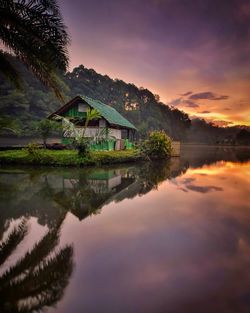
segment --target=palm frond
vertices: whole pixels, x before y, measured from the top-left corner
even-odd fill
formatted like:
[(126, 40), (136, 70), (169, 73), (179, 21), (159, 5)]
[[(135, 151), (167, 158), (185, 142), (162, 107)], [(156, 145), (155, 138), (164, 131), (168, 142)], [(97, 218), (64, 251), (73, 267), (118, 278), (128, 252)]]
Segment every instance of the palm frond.
[(11, 0), (7, 1), (2, 0), (0, 3), (0, 39), (6, 47), (10, 49), (34, 74), (37, 78), (41, 80), (45, 85), (53, 90), (58, 98), (63, 99), (60, 89), (60, 83), (56, 74), (57, 69), (66, 70), (69, 60), (67, 46), (69, 42), (69, 38), (62, 20), (57, 3), (57, 1), (37, 0), (19, 0), (15, 1)]
[(89, 121), (101, 118), (101, 116), (100, 112), (96, 109), (94, 109), (88, 108), (86, 114), (86, 121), (85, 123), (87, 126)]
[(61, 224), (63, 219), (56, 225), (53, 229), (48, 231), (46, 235), (34, 246), (32, 250), (27, 252), (24, 257), (17, 261), (15, 265), (11, 267), (0, 276), (0, 284), (4, 285), (7, 282), (17, 277), (22, 273), (28, 270), (32, 270), (40, 261), (51, 253), (58, 243), (59, 239), (60, 231)]
[(16, 226), (15, 226), (8, 236), (0, 245), (0, 264), (1, 266), (16, 248), (18, 245), (23, 239), (27, 233), (28, 230), (27, 221), (28, 220), (24, 219)]
[(63, 136), (68, 137), (77, 137), (78, 133), (78, 132), (74, 123), (69, 120), (68, 118), (58, 115), (55, 114), (53, 117), (53, 119), (57, 121), (61, 121), (62, 122)]
[(72, 246), (66, 246), (54, 255), (47, 259), (40, 262), (39, 266), (33, 271), (29, 272), (24, 278), (5, 285), (4, 288), (0, 289), (0, 298), (7, 302), (11, 302), (12, 304), (16, 304), (23, 300), (30, 298), (34, 300), (27, 302), (21, 306), (21, 311), (27, 312), (34, 311), (34, 307), (41, 309), (42, 306), (47, 305), (51, 305), (58, 301), (63, 294), (63, 291), (67, 284), (73, 268), (73, 262), (72, 258), (73, 254), (73, 250)]
[(21, 87), (21, 79), (19, 74), (10, 62), (7, 57), (8, 56), (1, 51), (0, 52), (0, 57), (1, 71), (3, 75), (4, 76), (12, 83), (13, 83), (16, 88), (20, 89)]
[(2, 134), (6, 130), (16, 134), (18, 134), (20, 130), (18, 126), (18, 125), (14, 119), (5, 116), (1, 116), (3, 117), (0, 117), (0, 134)]
[(33, 249), (29, 252), (8, 271), (3, 274), (0, 281), (0, 312), (19, 313), (39, 311), (46, 306), (52, 305), (60, 300), (67, 285), (73, 269), (73, 246), (66, 246), (55, 252), (55, 248), (59, 240), (60, 229), (65, 216), (64, 214), (60, 220), (52, 230), (47, 233)]

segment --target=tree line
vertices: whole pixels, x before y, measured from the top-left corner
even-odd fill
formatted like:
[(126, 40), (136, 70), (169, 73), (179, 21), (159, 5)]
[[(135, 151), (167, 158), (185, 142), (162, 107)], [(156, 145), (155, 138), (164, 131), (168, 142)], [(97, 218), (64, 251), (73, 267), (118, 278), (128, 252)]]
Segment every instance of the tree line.
[[(233, 144), (235, 143), (250, 144), (250, 133), (248, 127), (219, 127), (200, 119), (193, 119), (192, 121), (186, 113), (161, 102), (159, 96), (144, 88), (139, 88), (133, 84), (117, 79), (113, 79), (106, 75), (97, 74), (93, 69), (88, 69), (81, 65), (66, 73), (58, 72), (58, 80), (66, 102), (77, 95), (82, 94), (101, 101), (113, 107), (135, 125), (138, 130), (138, 138), (146, 138), (148, 133), (153, 130), (164, 130), (172, 139), (187, 142), (216, 143), (226, 143)], [(6, 56), (15, 67), (23, 78), (23, 89), (17, 89), (2, 76), (0, 74), (0, 112), (2, 121), (8, 119), (15, 123), (21, 130), (22, 135), (30, 135), (34, 134), (34, 125), (40, 120), (45, 118), (54, 111), (59, 108), (62, 104), (52, 91), (46, 87), (35, 77), (26, 68), (18, 59), (11, 55), (6, 54)]]

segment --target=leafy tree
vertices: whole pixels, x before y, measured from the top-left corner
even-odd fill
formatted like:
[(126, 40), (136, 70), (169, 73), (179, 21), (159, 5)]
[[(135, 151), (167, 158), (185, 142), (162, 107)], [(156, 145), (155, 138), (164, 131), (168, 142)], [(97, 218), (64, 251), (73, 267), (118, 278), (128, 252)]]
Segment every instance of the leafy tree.
[(47, 119), (44, 119), (37, 123), (37, 125), (36, 130), (39, 136), (41, 136), (43, 141), (44, 147), (46, 148), (47, 139), (52, 135), (53, 131), (57, 130), (61, 127), (60, 126), (57, 122)]
[[(59, 10), (56, 0), (0, 0), (0, 39), (6, 48), (13, 52), (19, 60), (21, 60), (35, 75), (42, 83), (52, 89), (58, 98), (62, 99), (57, 72), (58, 69), (65, 71), (68, 65), (68, 58), (67, 45), (69, 40)], [(15, 84), (16, 87), (20, 88), (21, 84), (20, 76), (16, 68), (6, 53), (0, 50), (1, 73), (10, 81)]]
[(236, 141), (240, 144), (244, 144), (249, 145), (250, 143), (250, 132), (245, 129), (241, 129), (243, 130), (240, 130), (236, 137)]

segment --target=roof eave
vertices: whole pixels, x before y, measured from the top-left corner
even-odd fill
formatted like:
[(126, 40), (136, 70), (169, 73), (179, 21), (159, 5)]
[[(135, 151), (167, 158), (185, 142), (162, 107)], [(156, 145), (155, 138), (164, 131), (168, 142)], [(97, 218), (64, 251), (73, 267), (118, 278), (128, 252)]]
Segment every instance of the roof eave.
[(76, 100), (80, 100), (85, 101), (81, 96), (78, 95), (72, 99), (64, 105), (54, 112), (50, 114), (47, 118), (49, 119), (53, 117), (55, 115), (61, 115), (59, 114), (63, 113), (74, 104)]
[(135, 127), (131, 127), (118, 124), (110, 123), (109, 121), (110, 126), (117, 126), (115, 127), (119, 126), (121, 128), (134, 130), (138, 131), (137, 130)]

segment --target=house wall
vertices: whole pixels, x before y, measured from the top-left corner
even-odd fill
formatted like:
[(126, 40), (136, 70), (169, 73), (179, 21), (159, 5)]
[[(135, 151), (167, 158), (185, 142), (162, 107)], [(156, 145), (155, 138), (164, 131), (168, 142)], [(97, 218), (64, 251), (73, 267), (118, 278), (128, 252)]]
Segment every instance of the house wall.
[(117, 139), (121, 139), (122, 137), (121, 133), (121, 129), (119, 129), (109, 128), (110, 132), (110, 136), (115, 137)]
[[(91, 137), (96, 136), (96, 135), (100, 129), (101, 128), (95, 127), (87, 127), (86, 129), (85, 136), (87, 137)], [(108, 128), (109, 130), (109, 136), (113, 137), (117, 139), (121, 139), (121, 131), (120, 129)]]
[(85, 137), (93, 137), (97, 135), (100, 130), (99, 127), (87, 127), (85, 133)]
[(90, 108), (89, 105), (82, 102), (79, 102), (66, 111), (63, 115), (69, 117), (85, 117), (86, 115), (87, 109)]
[[(85, 137), (92, 137), (96, 136), (101, 129), (98, 127), (87, 127), (85, 133)], [(109, 128), (109, 135), (117, 139), (121, 139), (121, 129), (119, 129)], [(78, 129), (79, 133), (80, 131), (81, 133), (82, 129), (80, 126)]]

